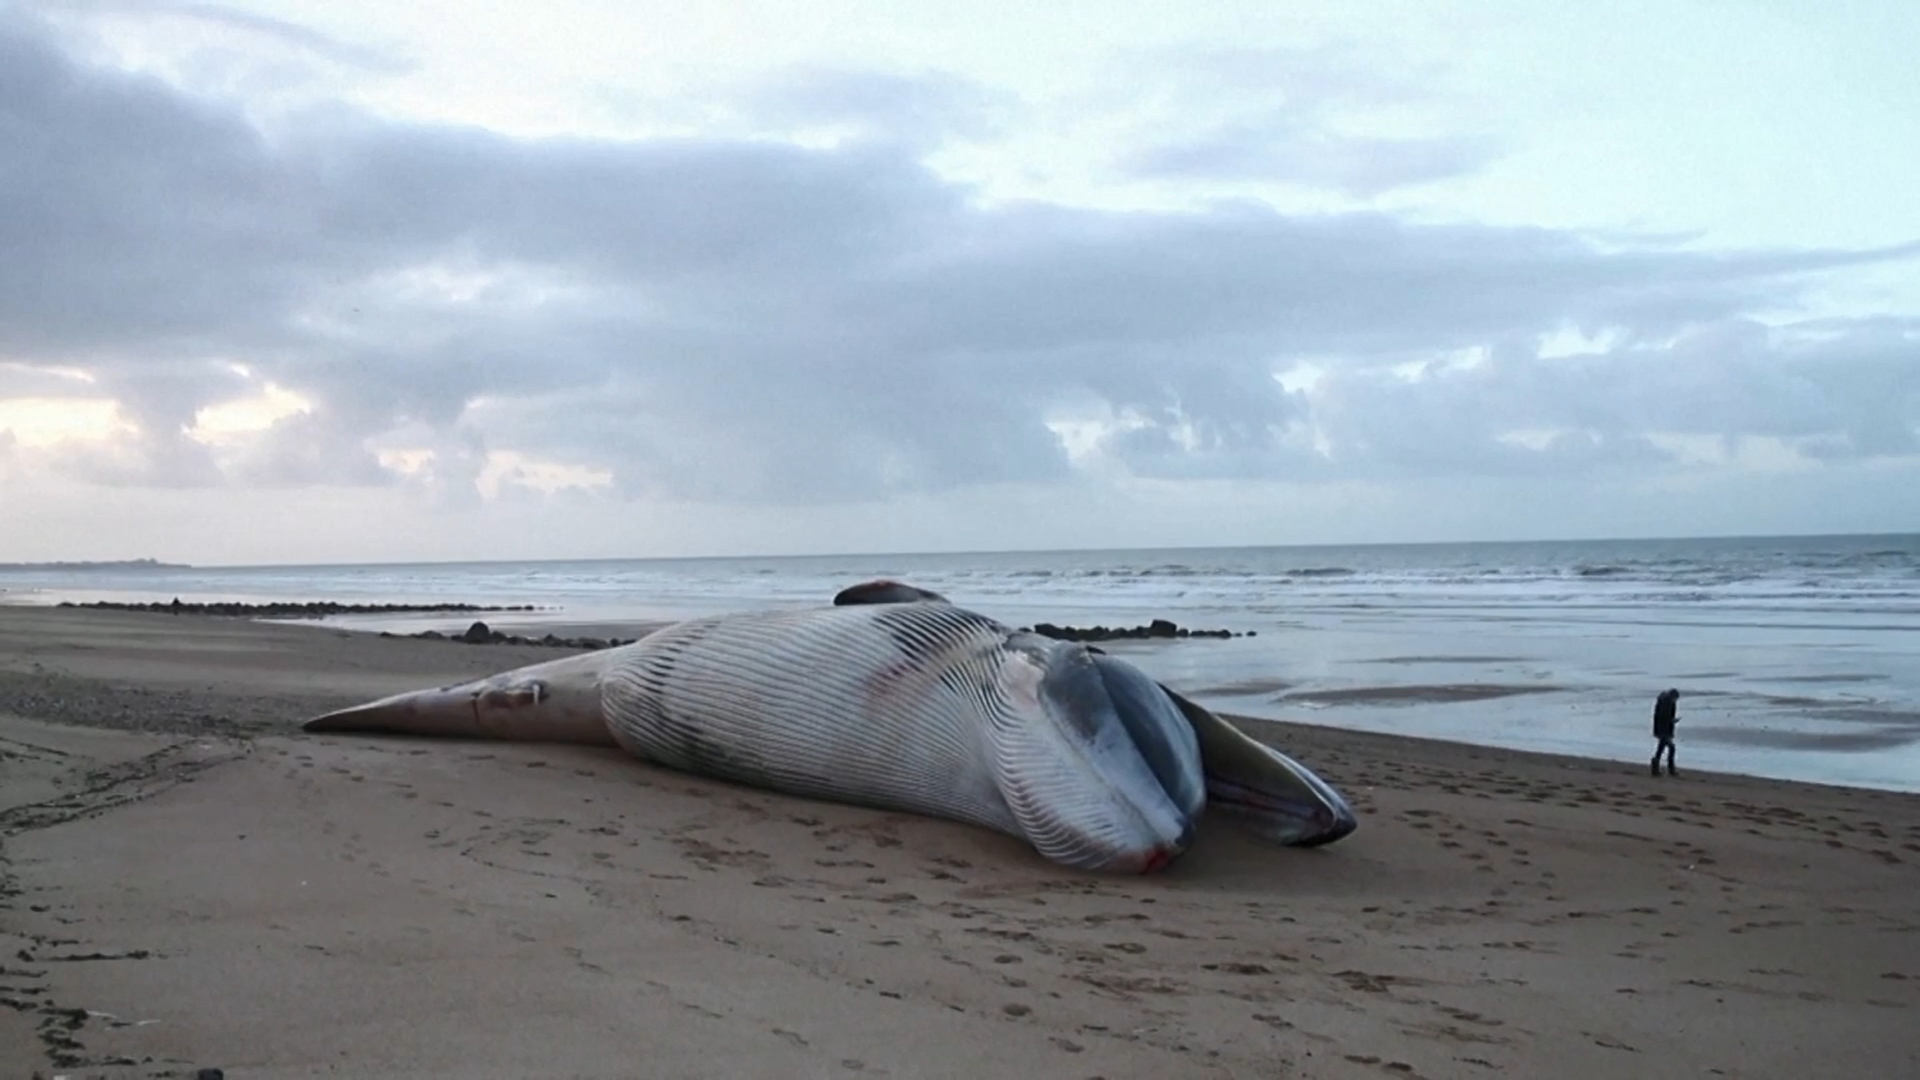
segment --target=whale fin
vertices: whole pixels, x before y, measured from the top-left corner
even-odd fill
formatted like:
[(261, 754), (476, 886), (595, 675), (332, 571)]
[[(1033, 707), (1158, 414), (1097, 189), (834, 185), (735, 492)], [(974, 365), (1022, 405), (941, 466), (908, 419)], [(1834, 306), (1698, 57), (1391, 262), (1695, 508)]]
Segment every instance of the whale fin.
[(600, 699), (600, 676), (613, 650), (601, 650), (531, 665), (467, 682), (401, 693), (313, 717), (301, 726), (304, 731), (316, 733), (385, 733), (530, 742), (557, 742), (612, 746), (617, 745), (604, 719)]
[(1246, 735), (1211, 711), (1161, 685), (1193, 726), (1199, 739), (1209, 813), (1222, 812), (1237, 818), (1259, 836), (1289, 846), (1307, 847), (1332, 843), (1352, 833), (1358, 826), (1357, 816), (1343, 796), (1314, 772), (1283, 753)]
[(945, 597), (931, 591), (903, 583), (885, 579), (878, 579), (847, 587), (835, 595), (832, 603), (837, 606), (923, 602), (947, 602)]

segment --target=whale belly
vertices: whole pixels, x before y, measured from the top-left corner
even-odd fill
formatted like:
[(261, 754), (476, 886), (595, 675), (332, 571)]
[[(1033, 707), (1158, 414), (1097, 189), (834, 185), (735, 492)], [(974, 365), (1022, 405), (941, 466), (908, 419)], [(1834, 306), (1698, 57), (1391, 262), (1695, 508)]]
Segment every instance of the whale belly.
[(1022, 835), (998, 787), (986, 731), (997, 702), (990, 673), (1005, 629), (968, 611), (927, 607), (904, 618), (877, 619), (870, 608), (692, 619), (654, 632), (606, 669), (602, 677), (602, 707), (612, 737), (631, 753), (666, 766), (786, 793), (968, 821), (1016, 836)]

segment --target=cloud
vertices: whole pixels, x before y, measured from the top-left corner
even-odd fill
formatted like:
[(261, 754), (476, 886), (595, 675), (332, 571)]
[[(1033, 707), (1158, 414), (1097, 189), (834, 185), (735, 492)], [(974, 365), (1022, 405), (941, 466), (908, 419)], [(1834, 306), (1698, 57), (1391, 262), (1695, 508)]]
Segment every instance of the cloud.
[(1140, 96), (1157, 103), (1140, 126), (1137, 145), (1117, 151), (1114, 161), (1122, 174), (1133, 179), (1249, 182), (1297, 185), (1368, 199), (1396, 189), (1473, 173), (1500, 158), (1506, 147), (1488, 134), (1430, 134), (1433, 122), (1419, 124), (1421, 135), (1402, 134), (1408, 117), (1423, 118), (1445, 100), (1443, 72), (1351, 46), (1158, 49), (1138, 58)]
[(1343, 371), (1332, 377), (1315, 400), (1329, 440), (1352, 456), (1348, 466), (1359, 472), (1495, 475), (1526, 472), (1569, 475), (1681, 465), (1690, 457), (1679, 448), (1718, 445), (1722, 457), (1751, 440), (1776, 445), (1804, 457), (1836, 460), (1920, 455), (1920, 333), (1870, 325), (1770, 326), (1746, 318), (1727, 318), (1694, 325), (1667, 341), (1629, 343), (1566, 355), (1545, 356), (1535, 347), (1494, 348), (1477, 364), (1432, 364), (1410, 375), (1381, 369)]
[(874, 71), (847, 71), (799, 65), (753, 82), (737, 94), (737, 108), (759, 128), (796, 134), (818, 129), (841, 131), (855, 138), (897, 142), (924, 149), (936, 146), (951, 138), (984, 139), (1004, 133), (1019, 104), (1015, 97), (944, 72), (905, 73)]
[(231, 31), (251, 44), (270, 43), (335, 64), (382, 74), (397, 74), (415, 69), (414, 64), (390, 51), (346, 41), (299, 23), (217, 4), (191, 2), (187, 0), (40, 0), (39, 7), (47, 13), (79, 15), (84, 17), (135, 20), (147, 24), (175, 22), (190, 25), (199, 30)]
[(330, 415), (300, 412), (274, 420), (266, 430), (244, 444), (228, 465), (228, 472), (239, 485), (264, 488), (296, 488), (316, 486), (385, 486), (399, 478), (381, 463), (369, 443), (373, 432)]
[(1128, 155), (1121, 164), (1130, 175), (1160, 179), (1183, 178), (1287, 183), (1333, 190), (1359, 198), (1370, 198), (1388, 191), (1470, 173), (1494, 161), (1500, 152), (1491, 139), (1470, 137), (1390, 138), (1339, 134), (1284, 114), (1259, 120), (1221, 124), (1193, 136), (1161, 142)]
[[(152, 77), (79, 61), (31, 18), (0, 18), (0, 127), (17, 150), (0, 171), (0, 394), (43, 394), (82, 370), (95, 381), (68, 396), (111, 395), (133, 432), (99, 446), (58, 451), (72, 476), (123, 486), (403, 488), (457, 508), (510, 456), (508, 476), (595, 475), (616, 498), (793, 507), (880, 502), (1004, 486), (1084, 485), (1088, 477), (1322, 482), (1445, 474), (1571, 476), (1679, 466), (1675, 438), (1766, 438), (1822, 459), (1916, 454), (1913, 327), (1861, 321), (1767, 328), (1758, 318), (1794, 308), (1819, 272), (1911, 257), (1915, 249), (1708, 252), (1537, 228), (1424, 223), (1379, 212), (1292, 216), (1246, 200), (1155, 212), (984, 200), (927, 166), (915, 130), (986, 124), (997, 109), (961, 83), (815, 71), (758, 100), (774, 124), (850, 123), (887, 136), (812, 146), (758, 138), (534, 139), (328, 108), (271, 125)], [(304, 403), (253, 430), (209, 441), (193, 427), (203, 410), (271, 387)], [(1394, 101), (1412, 91), (1325, 75), (1306, 84), (1324, 99)], [(1366, 187), (1428, 167), (1390, 159), (1339, 179)], [(1569, 356), (1548, 347), (1570, 332), (1609, 344)], [(1323, 372), (1308, 386), (1279, 381), (1304, 365)]]
[(23, 362), (0, 360), (0, 402), (20, 399), (89, 397), (98, 394), (98, 388), (84, 371), (32, 365)]

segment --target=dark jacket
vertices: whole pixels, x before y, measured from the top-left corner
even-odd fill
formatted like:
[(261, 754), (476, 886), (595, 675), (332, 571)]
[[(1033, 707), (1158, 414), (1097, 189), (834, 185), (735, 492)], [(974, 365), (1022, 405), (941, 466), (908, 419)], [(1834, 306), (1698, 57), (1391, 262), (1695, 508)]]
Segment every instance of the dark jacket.
[(1671, 739), (1674, 734), (1676, 721), (1677, 699), (1664, 693), (1656, 698), (1653, 715), (1653, 732), (1656, 738)]

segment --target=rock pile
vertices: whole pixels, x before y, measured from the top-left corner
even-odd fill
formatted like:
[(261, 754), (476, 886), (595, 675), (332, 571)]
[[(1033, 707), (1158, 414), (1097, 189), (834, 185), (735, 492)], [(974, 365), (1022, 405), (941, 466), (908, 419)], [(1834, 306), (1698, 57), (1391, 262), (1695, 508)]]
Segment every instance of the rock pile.
[(379, 635), (385, 638), (404, 637), (448, 641), (467, 644), (503, 644), (598, 650), (632, 643), (635, 639), (582, 637), (564, 638), (550, 633), (538, 638), (510, 634), (490, 628), (485, 622), (475, 620), (465, 632), (451, 635), (432, 630), (405, 635), (383, 632)]
[(368, 614), (457, 612), (534, 611), (543, 610), (535, 605), (478, 605), (467, 603), (395, 604), (342, 603), (333, 601), (248, 603), (236, 602), (204, 602), (184, 603), (176, 598), (170, 602), (63, 601), (57, 606), (65, 608), (85, 608), (164, 613), (179, 615), (205, 615), (283, 618), (322, 617), (345, 614)]
[(1154, 619), (1147, 626), (1117, 627), (1096, 626), (1083, 628), (1041, 622), (1031, 628), (1032, 632), (1060, 640), (1083, 642), (1138, 639), (1223, 638), (1257, 635), (1256, 631), (1235, 632), (1223, 629), (1193, 629), (1182, 627), (1167, 619)]

